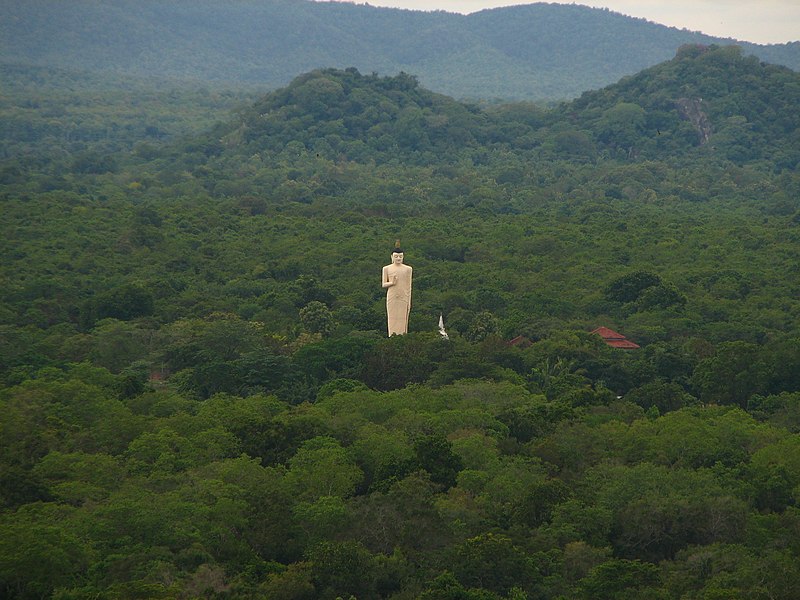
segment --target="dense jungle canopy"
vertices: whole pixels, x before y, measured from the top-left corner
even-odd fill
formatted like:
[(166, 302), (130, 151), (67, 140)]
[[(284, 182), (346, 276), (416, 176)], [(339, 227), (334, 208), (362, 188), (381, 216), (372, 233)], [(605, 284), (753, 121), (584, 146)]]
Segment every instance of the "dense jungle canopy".
[[(480, 106), (425, 90), (414, 76), (363, 74), (355, 68), (313, 70), (265, 96), (254, 89), (162, 84), (41, 67), (7, 66), (0, 70), (2, 253), (0, 299), (0, 595), (10, 598), (533, 599), (793, 599), (800, 579), (800, 75), (725, 46), (683, 46), (673, 59), (549, 109), (526, 102)], [(410, 334), (387, 338), (380, 269), (398, 237), (415, 272)], [(601, 325), (619, 331), (642, 348), (614, 349), (590, 332)], [(450, 340), (436, 332), (442, 314)]]

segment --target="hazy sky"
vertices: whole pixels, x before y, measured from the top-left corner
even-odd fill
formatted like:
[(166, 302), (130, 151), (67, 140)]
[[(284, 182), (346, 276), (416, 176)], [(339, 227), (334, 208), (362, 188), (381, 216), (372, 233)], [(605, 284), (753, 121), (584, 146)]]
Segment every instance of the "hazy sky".
[[(710, 35), (760, 43), (781, 43), (800, 40), (800, 0), (618, 0), (596, 1), (587, 0), (575, 2), (557, 1), (562, 4), (579, 4), (596, 7), (602, 7), (631, 16), (640, 17), (661, 24), (703, 32)], [(367, 0), (356, 0), (358, 4), (369, 3), (369, 5), (424, 10), (444, 10), (449, 12), (470, 13), (486, 8), (532, 3), (523, 1), (505, 0)]]

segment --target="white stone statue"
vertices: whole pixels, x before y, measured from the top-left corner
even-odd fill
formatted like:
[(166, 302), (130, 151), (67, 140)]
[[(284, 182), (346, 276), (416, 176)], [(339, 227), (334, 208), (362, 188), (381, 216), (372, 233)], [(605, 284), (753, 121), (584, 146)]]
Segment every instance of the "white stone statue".
[(391, 255), (393, 263), (382, 268), (382, 287), (387, 289), (387, 298), (388, 336), (406, 334), (408, 327), (408, 318), (411, 307), (412, 283), (412, 267), (403, 264), (404, 253), (397, 241)]
[(439, 332), (441, 339), (445, 340), (449, 340), (449, 336), (447, 333), (444, 325), (443, 316), (441, 313), (440, 316), (438, 326)]

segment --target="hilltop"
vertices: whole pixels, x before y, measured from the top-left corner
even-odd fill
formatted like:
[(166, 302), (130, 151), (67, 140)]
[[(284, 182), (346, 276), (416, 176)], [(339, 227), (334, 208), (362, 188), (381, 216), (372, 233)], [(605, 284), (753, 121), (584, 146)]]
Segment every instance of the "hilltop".
[[(275, 88), (288, 84), (297, 74), (320, 68), (356, 68), (365, 73), (393, 74), (402, 71), (417, 74), (423, 86), (457, 98), (490, 99), (565, 99), (603, 86), (670, 58), (682, 44), (729, 44), (735, 42), (668, 27), (600, 9), (543, 3), (488, 10), (468, 15), (388, 9), (346, 3), (287, 0), (234, 0), (223, 3), (205, 0), (190, 3), (124, 0), (106, 2), (39, 0), (24, 2), (0, 0), (0, 54), (2, 62), (51, 67), (64, 67), (142, 77), (159, 77), (255, 84)], [(800, 43), (764, 46), (740, 42), (745, 51), (765, 61), (800, 68)]]
[(289, 86), (268, 94), (248, 109), (241, 111), (238, 120), (219, 126), (204, 139), (221, 156), (251, 156), (255, 153), (279, 154), (289, 147), (312, 151), (325, 158), (358, 162), (455, 163), (472, 153), (505, 151), (536, 160), (559, 159), (594, 161), (599, 157), (656, 160), (701, 157), (743, 164), (769, 159), (776, 169), (793, 169), (800, 159), (796, 138), (800, 125), (800, 75), (786, 68), (763, 64), (737, 47), (683, 46), (674, 58), (600, 90), (585, 93), (579, 98), (548, 111), (529, 104), (511, 104), (484, 109), (426, 90), (413, 76), (402, 74), (392, 77), (362, 74), (357, 70), (320, 69), (296, 78)]

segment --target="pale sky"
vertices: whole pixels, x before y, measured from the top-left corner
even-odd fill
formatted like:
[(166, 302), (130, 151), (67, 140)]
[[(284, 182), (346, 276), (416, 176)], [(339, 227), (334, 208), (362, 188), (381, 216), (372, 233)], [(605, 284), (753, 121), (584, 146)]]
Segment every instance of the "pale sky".
[[(600, 8), (606, 8), (626, 15), (643, 18), (660, 24), (702, 32), (713, 36), (729, 38), (757, 43), (783, 43), (791, 41), (800, 41), (800, 0), (618, 0), (569, 2), (557, 0), (558, 4), (579, 4)], [(487, 8), (533, 3), (521, 1), (505, 0), (366, 0), (358, 0), (356, 4), (423, 10), (442, 10), (467, 14)]]

